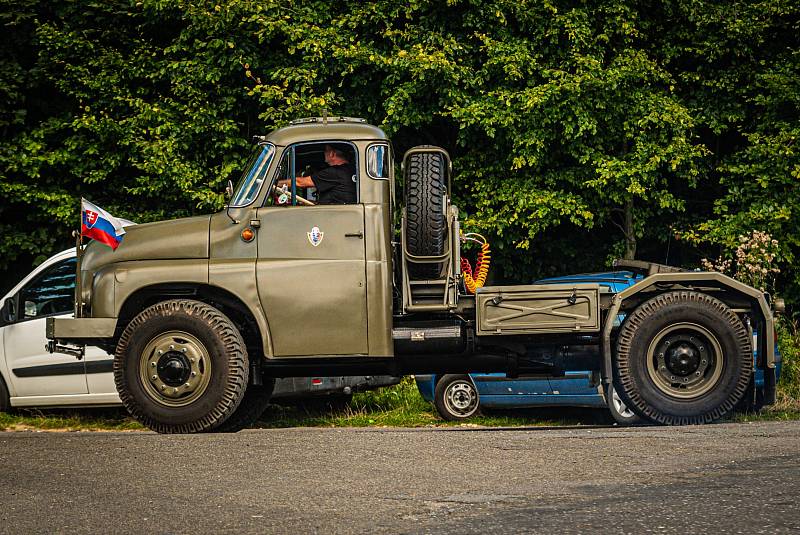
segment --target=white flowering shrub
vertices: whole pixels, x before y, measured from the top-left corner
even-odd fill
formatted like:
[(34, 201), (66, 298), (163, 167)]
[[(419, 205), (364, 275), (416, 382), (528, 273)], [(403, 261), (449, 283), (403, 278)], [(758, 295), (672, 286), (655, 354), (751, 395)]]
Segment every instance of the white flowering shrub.
[(725, 273), (744, 283), (764, 291), (772, 288), (775, 276), (780, 272), (777, 263), (779, 252), (779, 243), (766, 232), (754, 230), (748, 235), (740, 235), (737, 248), (728, 256), (723, 255), (713, 261), (704, 258), (701, 262), (703, 269)]

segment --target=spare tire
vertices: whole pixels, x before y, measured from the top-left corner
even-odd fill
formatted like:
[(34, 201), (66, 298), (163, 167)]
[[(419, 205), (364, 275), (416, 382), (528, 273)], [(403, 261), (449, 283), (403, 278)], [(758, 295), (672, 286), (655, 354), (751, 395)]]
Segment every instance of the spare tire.
[[(444, 154), (437, 152), (412, 153), (407, 159), (405, 176), (406, 238), (407, 252), (414, 256), (438, 256), (445, 253), (447, 246), (447, 222), (445, 197), (447, 192), (446, 183), (446, 166)], [(413, 279), (431, 279), (440, 278), (445, 263), (409, 263), (409, 276)]]

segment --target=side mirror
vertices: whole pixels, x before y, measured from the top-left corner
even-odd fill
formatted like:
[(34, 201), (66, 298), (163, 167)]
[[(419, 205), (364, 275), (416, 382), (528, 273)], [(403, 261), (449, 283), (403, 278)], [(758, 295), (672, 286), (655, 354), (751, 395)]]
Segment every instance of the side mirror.
[[(233, 191), (233, 184), (231, 180), (229, 180), (225, 190), (228, 200), (232, 199)], [(232, 222), (233, 224), (237, 224), (240, 222), (230, 215), (230, 202), (225, 205), (226, 214)]]
[(14, 297), (6, 299), (0, 309), (0, 326), (9, 324), (14, 321)]
[(31, 301), (24, 301), (24, 317), (29, 318), (37, 316), (38, 310), (35, 302)]

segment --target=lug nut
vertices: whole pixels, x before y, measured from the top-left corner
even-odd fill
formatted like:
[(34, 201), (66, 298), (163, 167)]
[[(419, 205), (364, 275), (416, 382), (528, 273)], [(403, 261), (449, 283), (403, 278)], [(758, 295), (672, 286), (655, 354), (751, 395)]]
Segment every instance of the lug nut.
[(177, 393), (178, 392), (177, 388), (173, 388), (173, 393)]
[(191, 374), (192, 377), (196, 376), (198, 374), (194, 371), (192, 371)]
[(155, 362), (151, 362), (151, 367), (156, 367), (156, 363)]
[(170, 350), (174, 350), (175, 346), (174, 345), (170, 345), (169, 348)]
[(157, 379), (157, 375), (154, 375), (150, 378), (154, 381), (158, 380)]
[(188, 352), (187, 351), (187, 347), (186, 349), (185, 347), (180, 350), (184, 353)]

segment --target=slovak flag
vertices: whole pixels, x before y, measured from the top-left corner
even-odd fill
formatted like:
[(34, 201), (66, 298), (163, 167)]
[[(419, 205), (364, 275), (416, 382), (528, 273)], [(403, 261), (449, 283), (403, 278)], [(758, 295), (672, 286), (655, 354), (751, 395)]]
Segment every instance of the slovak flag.
[(101, 208), (82, 198), (82, 214), (81, 235), (96, 240), (105, 244), (116, 250), (123, 238), (125, 233), (123, 226), (127, 221), (122, 220), (113, 216)]

